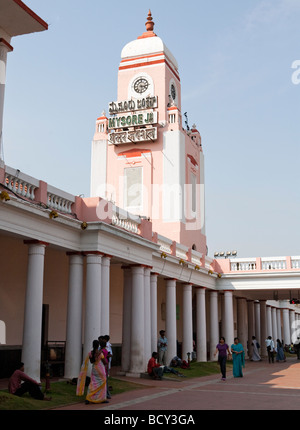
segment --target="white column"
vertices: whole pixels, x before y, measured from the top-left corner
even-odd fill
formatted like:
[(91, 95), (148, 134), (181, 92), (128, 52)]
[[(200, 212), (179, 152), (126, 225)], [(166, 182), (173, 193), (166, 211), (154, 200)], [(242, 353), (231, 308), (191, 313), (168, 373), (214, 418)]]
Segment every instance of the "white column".
[(260, 322), (261, 318), (260, 317), (260, 304), (257, 300), (255, 303), (254, 301), (254, 305), (255, 323), (255, 331), (254, 335), (256, 336), (256, 340), (257, 340), (260, 345), (261, 343), (261, 339), (260, 332), (261, 334)]
[(150, 292), (151, 314), (151, 352), (157, 351), (157, 339), (158, 341), (157, 334), (157, 282), (158, 276), (156, 273), (152, 273), (150, 277)]
[(83, 281), (83, 256), (78, 253), (69, 253), (69, 276), (68, 299), (67, 317), (66, 340), (65, 365), (64, 376), (66, 378), (71, 379), (78, 376), (82, 362), (82, 303)]
[(244, 348), (245, 354), (247, 357), (247, 342), (248, 338), (247, 321), (247, 314), (246, 299), (241, 297), (237, 297), (237, 338), (238, 336), (240, 342), (243, 346)]
[(183, 284), (183, 310), (182, 314), (183, 320), (183, 326), (182, 349), (182, 359), (188, 361), (188, 357), (187, 352), (191, 353), (190, 358), (192, 358), (193, 344), (193, 334), (192, 311), (192, 284)]
[(167, 355), (166, 359), (168, 365), (171, 360), (177, 353), (177, 331), (176, 308), (176, 279), (167, 279), (166, 282), (166, 336), (168, 340)]
[(40, 382), (41, 347), (42, 314), (43, 294), (44, 259), (46, 244), (33, 241), (32, 242), (28, 241), (28, 254), (27, 279), (23, 333), (22, 356), (21, 362), (24, 362), (25, 372), (32, 378), (39, 382)]
[(281, 309), (279, 308), (276, 309), (277, 323), (277, 331), (278, 337), (280, 340), (281, 342), (282, 338), (281, 321)]
[(273, 335), (272, 337), (275, 345), (276, 347), (276, 341), (278, 337), (277, 334), (277, 321), (276, 308), (274, 307), (273, 306), (271, 311), (272, 317), (272, 329)]
[(219, 327), (218, 306), (218, 293), (215, 291), (211, 291), (210, 294), (210, 360), (215, 362), (218, 358), (214, 357), (214, 353), (216, 349), (216, 345), (218, 344), (219, 340)]
[(110, 335), (110, 263), (111, 257), (104, 254), (102, 257), (101, 280), (101, 312), (100, 316), (101, 320), (100, 327), (100, 335)]
[(130, 360), (131, 338), (131, 316), (132, 294), (132, 276), (130, 267), (123, 267), (124, 280), (123, 283), (123, 305), (122, 338), (122, 358), (121, 367), (123, 372), (129, 372), (130, 368)]
[(87, 356), (88, 352), (92, 350), (92, 346), (93, 340), (96, 340), (101, 335), (100, 331), (101, 317), (100, 319), (101, 307), (101, 278), (102, 254), (94, 253), (89, 254), (87, 251), (86, 256), (86, 293), (85, 316), (84, 342), (83, 355), (83, 360)]
[(260, 355), (263, 357), (267, 356), (267, 352), (266, 345), (265, 341), (267, 337), (267, 312), (266, 301), (264, 300), (260, 302), (260, 317), (261, 321), (260, 322), (261, 331), (260, 340), (261, 338), (260, 347), (261, 345), (260, 351)]
[(225, 338), (226, 342), (229, 346), (229, 347), (233, 344), (234, 340), (234, 329), (233, 308), (233, 298), (232, 291), (228, 290), (224, 290), (224, 297), (225, 319)]
[(131, 324), (131, 337), (130, 360), (130, 374), (138, 376), (145, 371), (144, 352), (144, 266), (134, 266), (131, 268), (132, 274), (132, 301)]
[(252, 347), (252, 336), (255, 335), (255, 326), (254, 307), (254, 302), (253, 300), (249, 300), (247, 301), (248, 317), (248, 351), (249, 357), (252, 357), (252, 352), (253, 354)]
[(145, 267), (144, 272), (144, 354), (145, 366), (147, 366), (148, 360), (152, 357), (151, 344), (151, 308), (150, 275), (151, 270), (149, 267)]
[(289, 344), (291, 343), (290, 328), (289, 313), (289, 309), (285, 308), (282, 310), (283, 316), (283, 336), (284, 344), (290, 345)]
[(5, 87), (6, 79), (6, 71), (7, 57), (7, 53), (12, 50), (12, 48), (7, 41), (2, 40), (0, 43), (0, 167), (3, 167), (4, 163), (2, 156), (3, 154), (2, 141), (3, 143), (3, 122), (4, 102)]
[(196, 325), (197, 323), (196, 330), (196, 338), (197, 362), (207, 362), (207, 348), (206, 325), (206, 312), (205, 287), (196, 287)]
[(267, 315), (267, 337), (271, 336), (272, 337), (273, 337), (272, 322), (272, 317), (271, 306), (267, 305), (266, 309)]
[(290, 322), (291, 338), (291, 342), (294, 343), (296, 341), (297, 337), (297, 333), (295, 329), (295, 312), (294, 310), (290, 310)]

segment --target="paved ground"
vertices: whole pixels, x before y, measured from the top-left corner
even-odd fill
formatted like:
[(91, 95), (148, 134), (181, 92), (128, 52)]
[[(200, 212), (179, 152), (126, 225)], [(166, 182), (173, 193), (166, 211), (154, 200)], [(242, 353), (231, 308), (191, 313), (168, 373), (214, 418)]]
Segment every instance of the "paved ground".
[(91, 404), (87, 405), (83, 403), (62, 408), (58, 410), (94, 410), (117, 411), (135, 410), (152, 411), (169, 411), (218, 410), (298, 410), (300, 405), (300, 362), (295, 358), (288, 358), (287, 362), (270, 364), (265, 360), (256, 363), (247, 361), (243, 378), (234, 378), (229, 371), (226, 382), (220, 381), (220, 375), (192, 379), (188, 380), (183, 378), (177, 381), (154, 381), (145, 379), (127, 378), (125, 379), (144, 385), (143, 389), (120, 394), (113, 396), (108, 404), (95, 405)]

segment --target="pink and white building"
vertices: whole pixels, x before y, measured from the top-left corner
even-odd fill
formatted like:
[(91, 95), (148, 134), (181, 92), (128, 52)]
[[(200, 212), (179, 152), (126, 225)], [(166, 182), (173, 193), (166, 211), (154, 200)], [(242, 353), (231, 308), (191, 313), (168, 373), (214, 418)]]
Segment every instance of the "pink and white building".
[[(201, 137), (195, 125), (187, 127), (182, 112), (179, 67), (174, 56), (154, 32), (154, 24), (149, 11), (145, 33), (123, 47), (119, 69), (116, 100), (108, 102), (107, 112), (102, 112), (96, 120), (91, 152), (91, 195), (88, 199), (75, 196), (2, 163), (0, 167), (0, 318), (1, 322), (0, 369), (10, 369), (8, 359), (19, 354), (25, 364), (25, 371), (39, 380), (43, 363), (42, 352), (49, 341), (65, 344), (64, 373), (65, 378), (77, 377), (83, 357), (91, 348), (92, 341), (100, 335), (109, 334), (114, 348), (114, 358), (125, 374), (138, 375), (145, 371), (148, 359), (156, 348), (159, 329), (165, 329), (168, 340), (168, 360), (176, 355), (178, 343), (183, 360), (193, 351), (193, 339), (196, 343), (196, 356), (198, 361), (214, 360), (213, 352), (221, 334), (229, 344), (237, 334), (245, 347), (252, 335), (256, 335), (265, 354), (264, 339), (269, 335), (291, 342), (296, 334), (300, 310), (289, 303), (290, 297), (298, 297), (300, 274), (300, 257), (232, 259), (215, 259), (207, 255), (205, 228), (204, 159)], [(48, 26), (19, 0), (0, 0), (0, 52), (7, 51), (0, 58), (2, 69), (13, 35), (45, 30)], [(17, 8), (20, 14), (19, 33), (12, 33), (2, 9), (9, 15)], [(26, 31), (20, 23), (29, 15)], [(2, 96), (0, 117), (4, 117)], [(7, 376), (3, 370), (0, 377)]]

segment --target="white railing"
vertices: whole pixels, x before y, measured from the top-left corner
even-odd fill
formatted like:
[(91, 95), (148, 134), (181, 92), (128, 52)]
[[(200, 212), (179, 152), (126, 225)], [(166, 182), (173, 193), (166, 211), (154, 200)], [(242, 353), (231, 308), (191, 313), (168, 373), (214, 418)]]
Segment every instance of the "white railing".
[(72, 208), (71, 210), (72, 205), (75, 201), (75, 196), (72, 195), (54, 187), (48, 185), (47, 194), (47, 198), (48, 206), (52, 209), (57, 210), (64, 213), (71, 214), (72, 212)]
[(261, 258), (261, 262), (262, 270), (275, 270), (286, 269), (287, 267), (286, 258), (284, 257), (269, 257), (267, 258)]
[(295, 256), (293, 257), (292, 255), (291, 260), (291, 268), (294, 269), (299, 269), (300, 267), (300, 256)]
[(230, 265), (231, 271), (245, 271), (256, 270), (256, 258), (249, 258), (245, 259), (238, 259), (230, 260)]
[(27, 199), (34, 200), (35, 196), (35, 191), (39, 186), (39, 181), (36, 179), (19, 171), (8, 166), (5, 166), (5, 184), (12, 192), (17, 194)]
[(158, 234), (157, 237), (157, 244), (160, 245), (160, 251), (170, 254), (172, 253), (172, 249), (171, 246), (173, 241), (165, 237)]
[(191, 262), (196, 265), (200, 266), (201, 264), (202, 253), (200, 253), (194, 250), (192, 250), (191, 253)]
[(188, 256), (187, 258), (188, 247), (185, 246), (178, 243), (176, 243), (176, 257), (181, 258), (179, 259), (187, 260)]
[(121, 208), (114, 207), (113, 211), (112, 220), (112, 225), (125, 229), (127, 231), (138, 234), (139, 232), (139, 227), (141, 223), (141, 219), (137, 216), (126, 211), (121, 209)]

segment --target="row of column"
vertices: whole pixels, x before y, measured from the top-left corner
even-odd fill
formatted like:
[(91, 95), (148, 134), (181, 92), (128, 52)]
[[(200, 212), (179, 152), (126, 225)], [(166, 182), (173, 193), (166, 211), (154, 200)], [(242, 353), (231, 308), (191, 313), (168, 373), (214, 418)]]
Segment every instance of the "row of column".
[[(82, 308), (84, 275), (83, 262), (86, 257), (86, 285), (84, 329), (83, 358), (91, 350), (92, 342), (100, 335), (109, 334), (109, 310), (110, 256), (95, 251), (82, 253), (69, 253), (69, 284), (67, 318), (65, 369), (65, 378), (77, 377), (82, 361)], [(122, 368), (125, 373), (138, 374), (146, 370), (147, 362), (153, 351), (157, 351), (157, 284), (158, 274), (151, 272), (151, 268), (143, 265), (124, 266), (123, 313)], [(41, 333), (42, 317), (44, 261), (46, 243), (34, 241), (27, 241), (28, 247), (28, 267), (23, 336), (22, 360), (25, 364), (27, 372), (35, 379), (40, 380)], [(251, 339), (254, 334), (261, 345), (261, 355), (266, 355), (265, 340), (270, 334), (274, 340), (283, 338), (286, 343), (294, 342), (299, 321), (294, 311), (267, 306), (265, 301), (256, 302), (248, 301), (244, 298), (237, 298), (237, 335), (246, 349), (247, 345), (251, 357)], [(209, 331), (207, 331), (206, 314), (206, 289), (202, 287), (195, 287), (196, 295), (196, 341), (197, 361), (207, 361), (207, 344), (210, 344), (210, 361), (215, 359), (213, 355), (220, 335), (224, 336), (228, 344), (233, 343), (234, 332), (233, 291), (223, 291), (222, 318), (222, 328), (219, 334), (218, 299), (218, 292), (210, 290), (210, 310)], [(176, 280), (168, 278), (165, 282), (166, 292), (166, 317), (165, 328), (168, 340), (167, 363), (177, 354)], [(182, 284), (183, 293), (182, 330), (182, 358), (187, 360), (187, 354), (193, 352), (193, 325), (192, 284)], [(281, 329), (281, 310), (283, 319), (283, 333)], [(210, 338), (207, 343), (207, 332)]]
[[(69, 283), (68, 298), (66, 344), (65, 367), (65, 377), (70, 378), (77, 376), (82, 362), (82, 311), (83, 289), (83, 259), (86, 258), (86, 295), (83, 354), (84, 358), (91, 349), (92, 341), (102, 335), (109, 334), (109, 288), (110, 256), (95, 251), (82, 253), (69, 253)], [(27, 373), (33, 378), (40, 382), (42, 313), (43, 297), (44, 260), (47, 243), (36, 241), (24, 241), (28, 246), (28, 262), (23, 333), (22, 362), (23, 360)]]

